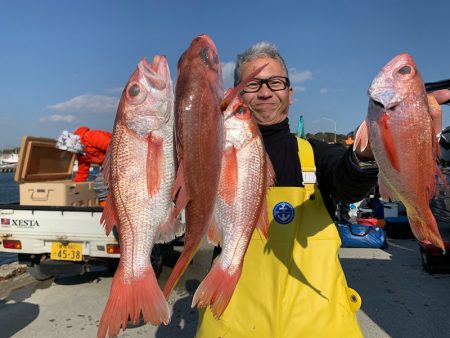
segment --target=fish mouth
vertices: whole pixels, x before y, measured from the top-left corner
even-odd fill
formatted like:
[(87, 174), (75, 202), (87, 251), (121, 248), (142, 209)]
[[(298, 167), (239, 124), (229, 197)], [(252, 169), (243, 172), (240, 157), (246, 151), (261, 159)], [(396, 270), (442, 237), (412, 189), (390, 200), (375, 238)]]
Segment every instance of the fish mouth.
[(150, 65), (145, 57), (144, 57), (139, 64), (138, 67), (143, 74), (147, 80), (150, 86), (158, 90), (163, 90), (167, 87), (166, 79), (170, 77), (167, 65), (167, 61), (165, 55), (155, 55)]
[(379, 88), (375, 89), (369, 88), (368, 95), (371, 101), (377, 106), (385, 110), (392, 110), (396, 107), (401, 103), (403, 99), (403, 95), (398, 95), (395, 91), (389, 90), (392, 88)]

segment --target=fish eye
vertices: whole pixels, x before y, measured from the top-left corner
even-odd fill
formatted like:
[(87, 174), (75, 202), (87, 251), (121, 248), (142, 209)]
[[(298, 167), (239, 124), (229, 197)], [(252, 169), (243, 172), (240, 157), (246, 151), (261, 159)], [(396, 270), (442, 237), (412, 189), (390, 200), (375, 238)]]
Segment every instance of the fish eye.
[(126, 90), (126, 96), (128, 100), (129, 103), (134, 105), (142, 103), (145, 100), (147, 95), (147, 91), (142, 86), (139, 82), (134, 81), (129, 84), (128, 83), (128, 88)]
[(411, 65), (407, 64), (401, 66), (394, 71), (394, 76), (400, 80), (407, 80), (411, 78), (415, 75), (416, 72), (413, 66)]
[(133, 85), (129, 87), (128, 92), (129, 96), (132, 98), (133, 98), (139, 95), (140, 93), (140, 88), (137, 84), (133, 84)]
[(248, 120), (250, 117), (251, 116), (249, 108), (245, 105), (239, 104), (234, 110), (235, 114), (235, 118), (236, 117), (241, 120)]
[(200, 51), (200, 57), (203, 62), (210, 68), (216, 71), (218, 71), (220, 62), (219, 59), (218, 55), (212, 50), (208, 47), (203, 47)]
[(398, 74), (399, 73), (403, 75), (406, 75), (411, 73), (412, 71), (411, 67), (409, 66), (404, 66), (398, 70)]
[(209, 53), (209, 48), (207, 47), (203, 47), (200, 52), (200, 55), (203, 61), (206, 61), (204, 62), (209, 63), (209, 58), (210, 60)]

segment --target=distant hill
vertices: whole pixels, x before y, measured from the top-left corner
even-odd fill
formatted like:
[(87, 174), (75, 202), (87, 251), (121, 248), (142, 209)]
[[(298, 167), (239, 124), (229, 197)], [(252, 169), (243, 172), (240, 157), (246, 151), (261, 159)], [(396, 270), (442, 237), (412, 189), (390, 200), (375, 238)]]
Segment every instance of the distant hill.
[[(324, 141), (330, 143), (334, 143), (334, 137), (335, 137), (333, 132), (319, 132), (315, 134), (309, 133), (306, 134), (306, 138), (312, 138)], [(346, 145), (346, 141), (350, 135), (351, 138), (353, 133), (350, 133), (346, 135), (342, 134), (336, 134), (336, 143), (340, 143), (341, 144)]]

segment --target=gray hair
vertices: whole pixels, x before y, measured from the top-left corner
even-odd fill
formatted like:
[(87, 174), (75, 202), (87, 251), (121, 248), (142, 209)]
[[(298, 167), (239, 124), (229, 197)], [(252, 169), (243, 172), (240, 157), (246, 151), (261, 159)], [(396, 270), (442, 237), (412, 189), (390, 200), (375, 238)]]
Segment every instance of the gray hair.
[(256, 59), (265, 57), (274, 59), (279, 61), (283, 67), (287, 77), (289, 76), (287, 68), (284, 60), (273, 43), (263, 41), (255, 44), (246, 50), (242, 53), (237, 55), (237, 58), (234, 75), (234, 87), (241, 81), (241, 69), (243, 64)]

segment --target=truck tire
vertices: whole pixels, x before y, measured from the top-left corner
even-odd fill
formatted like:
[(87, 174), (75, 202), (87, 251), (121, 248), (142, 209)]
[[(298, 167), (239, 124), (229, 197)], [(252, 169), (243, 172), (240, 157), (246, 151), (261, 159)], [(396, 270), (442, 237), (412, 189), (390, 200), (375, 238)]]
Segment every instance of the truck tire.
[(33, 266), (28, 266), (28, 268), (27, 269), (29, 274), (35, 279), (39, 281), (44, 281), (54, 277), (54, 276), (42, 273), (41, 268), (42, 267), (38, 264), (34, 264)]

